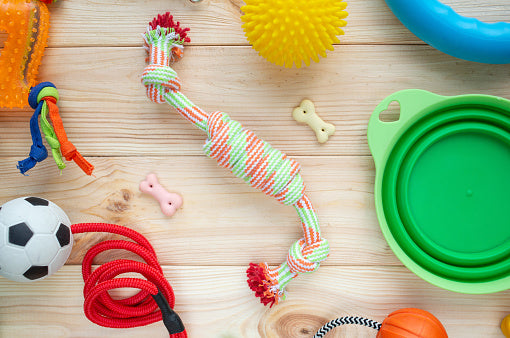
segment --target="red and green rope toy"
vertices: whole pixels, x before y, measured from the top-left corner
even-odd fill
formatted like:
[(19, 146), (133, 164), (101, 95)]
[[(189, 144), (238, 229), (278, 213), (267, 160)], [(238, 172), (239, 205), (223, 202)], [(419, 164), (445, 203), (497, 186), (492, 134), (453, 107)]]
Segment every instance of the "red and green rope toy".
[[(154, 250), (148, 240), (141, 234), (129, 228), (119, 225), (103, 223), (82, 223), (72, 225), (71, 230), (73, 234), (92, 232), (104, 232), (123, 236), (133, 240), (107, 240), (94, 245), (86, 254), (82, 263), (82, 273), (85, 284), (84, 289), (84, 311), (87, 318), (100, 326), (114, 328), (129, 328), (148, 325), (162, 320), (172, 338), (187, 338), (187, 334), (183, 324), (177, 313), (173, 311), (175, 300), (174, 294), (171, 286), (165, 277)], [(146, 262), (141, 262), (125, 259), (114, 260), (101, 265), (92, 271), (93, 260), (101, 252), (118, 249), (129, 251), (137, 255)], [(136, 295), (124, 299), (113, 299), (108, 291), (120, 288), (134, 288), (140, 290)], [(117, 277), (126, 273), (137, 273), (146, 278)]]
[(179, 22), (174, 22), (170, 13), (156, 17), (150, 24), (144, 36), (146, 49), (149, 55), (149, 64), (145, 69), (142, 76), (142, 83), (146, 86), (148, 98), (157, 103), (166, 102), (176, 109), (181, 115), (201, 130), (207, 133), (208, 138), (204, 146), (204, 150), (208, 157), (216, 159), (219, 165), (230, 170), (236, 175), (252, 186), (275, 198), (283, 204), (294, 206), (301, 220), (304, 236), (291, 246), (286, 261), (276, 268), (270, 268), (267, 263), (251, 264), (247, 270), (248, 284), (264, 305), (272, 305), (284, 298), (284, 289), (289, 282), (300, 273), (308, 273), (316, 270), (329, 253), (329, 245), (327, 240), (321, 237), (317, 215), (308, 196), (304, 193), (305, 187), (300, 174), (300, 166), (297, 162), (259, 138), (251, 131), (245, 128), (238, 122), (231, 119), (227, 114), (220, 112), (208, 113), (192, 103), (180, 90), (181, 84), (176, 72), (170, 67), (170, 63), (183, 56), (183, 42), (189, 42), (187, 35), (189, 28), (181, 28)]

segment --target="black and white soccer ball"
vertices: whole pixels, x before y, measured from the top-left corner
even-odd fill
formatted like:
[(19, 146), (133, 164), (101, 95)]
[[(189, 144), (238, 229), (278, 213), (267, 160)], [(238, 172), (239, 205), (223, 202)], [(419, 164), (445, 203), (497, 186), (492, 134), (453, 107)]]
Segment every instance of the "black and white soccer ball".
[(0, 275), (14, 281), (25, 282), (40, 280), (54, 273), (64, 265), (70, 254), (73, 243), (73, 238), (70, 227), (70, 220), (63, 210), (51, 201), (36, 197), (23, 197), (9, 201), (0, 207)]

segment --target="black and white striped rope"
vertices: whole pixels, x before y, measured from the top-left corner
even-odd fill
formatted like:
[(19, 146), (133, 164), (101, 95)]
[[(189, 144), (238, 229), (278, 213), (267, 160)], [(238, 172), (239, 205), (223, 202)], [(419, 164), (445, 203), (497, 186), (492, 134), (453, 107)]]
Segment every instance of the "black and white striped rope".
[(380, 330), (382, 324), (373, 320), (361, 317), (347, 316), (349, 317), (342, 317), (332, 320), (319, 329), (313, 338), (320, 338), (324, 337), (327, 333), (336, 327), (347, 324), (353, 324), (366, 326), (376, 330)]

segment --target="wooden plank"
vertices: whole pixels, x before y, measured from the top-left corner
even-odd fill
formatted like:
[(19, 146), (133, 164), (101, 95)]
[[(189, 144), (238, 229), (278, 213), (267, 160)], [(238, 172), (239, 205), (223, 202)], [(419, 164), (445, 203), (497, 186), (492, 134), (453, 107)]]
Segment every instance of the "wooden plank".
[[(183, 266), (164, 266), (164, 272), (174, 289), (176, 297), (176, 310), (182, 318), (190, 337), (275, 337), (300, 338), (311, 337), (320, 326), (329, 320), (345, 315), (359, 315), (381, 321), (392, 311), (407, 307), (417, 307), (430, 311), (442, 321), (450, 337), (501, 337), (499, 326), (501, 320), (510, 310), (510, 291), (486, 295), (468, 295), (449, 292), (428, 284), (401, 267), (325, 267), (313, 274), (298, 278), (291, 283), (288, 289), (287, 300), (271, 309), (265, 308), (254, 298), (246, 285), (243, 268), (223, 266), (209, 267)], [(66, 266), (54, 276), (39, 282), (27, 284), (14, 283), (0, 277), (0, 337), (34, 336), (41, 337), (165, 337), (165, 329), (160, 322), (146, 327), (129, 329), (112, 329), (99, 327), (87, 320), (82, 311), (82, 287), (81, 272), (79, 266)], [(328, 337), (374, 337), (376, 332), (367, 328), (351, 326), (335, 329)], [(120, 291), (117, 295), (127, 294)]]
[[(20, 196), (33, 195), (47, 198), (55, 202), (67, 212), (72, 222), (105, 222), (126, 225), (144, 234), (154, 245), (162, 264), (193, 265), (247, 265), (251, 262), (267, 261), (275, 265), (284, 261), (289, 246), (303, 235), (296, 211), (250, 187), (205, 156), (189, 157), (175, 157), (168, 158), (135, 157), (131, 158), (88, 158), (97, 167), (95, 178), (87, 177), (72, 162), (61, 177), (50, 159), (38, 165), (28, 178), (16, 173), (14, 158), (5, 158), (0, 164), (0, 173), (3, 183), (0, 189), (1, 203)], [(319, 214), (323, 235), (331, 244), (331, 256), (323, 264), (362, 265), (400, 264), (384, 241), (375, 214), (373, 198), (373, 165), (370, 157), (313, 157), (299, 158), (308, 192)], [(171, 191), (179, 192), (183, 196), (184, 206), (170, 219), (162, 214), (156, 201), (138, 191), (138, 184), (151, 171), (156, 172), (162, 185)], [(69, 263), (77, 264), (91, 245), (108, 237), (103, 234), (92, 234), (79, 237)], [(204, 250), (211, 254), (203, 256)]]
[[(113, 6), (109, 0), (87, 1), (67, 0), (58, 2), (50, 6), (51, 17), (50, 46), (140, 46), (139, 35), (144, 32), (148, 23), (155, 15), (169, 11), (184, 25), (191, 28), (192, 43), (196, 45), (247, 45), (248, 43), (241, 28), (242, 0), (206, 0), (198, 4), (193, 4), (186, 0), (150, 0), (146, 1), (132, 0), (117, 1)], [(341, 37), (342, 44), (382, 44), (423, 43), (405, 28), (390, 11), (383, 0), (366, 0), (364, 1), (348, 1), (348, 24), (345, 29), (346, 35)], [(483, 0), (475, 2), (463, 0), (448, 0), (444, 2), (451, 5), (463, 15), (474, 16), (489, 22), (506, 21), (510, 13), (510, 8), (505, 0)]]
[[(183, 81), (183, 92), (207, 111), (223, 110), (278, 148), (292, 155), (369, 155), (366, 139), (366, 127), (368, 119), (376, 105), (386, 96), (401, 89), (420, 88), (446, 95), (477, 93), (508, 96), (507, 80), (510, 76), (510, 68), (503, 65), (487, 65), (460, 61), (426, 46), (344, 46), (319, 63), (299, 71), (279, 68), (262, 60), (248, 47), (191, 47), (186, 50), (186, 57), (174, 66)], [(39, 79), (53, 81), (59, 88), (61, 113), (70, 138), (84, 154), (103, 156), (130, 156), (192, 154), (202, 154), (201, 146), (206, 136), (165, 105), (157, 105), (147, 99), (139, 79), (144, 67), (144, 51), (140, 48), (49, 48)], [(0, 149), (0, 156), (25, 156), (31, 146), (28, 125), (31, 111), (2, 109), (0, 113), (0, 123), (3, 127)], [(318, 113), (323, 119), (336, 125), (338, 131), (325, 145), (318, 144), (313, 133), (307, 126), (298, 124), (291, 118), (291, 110), (305, 98), (313, 99)]]

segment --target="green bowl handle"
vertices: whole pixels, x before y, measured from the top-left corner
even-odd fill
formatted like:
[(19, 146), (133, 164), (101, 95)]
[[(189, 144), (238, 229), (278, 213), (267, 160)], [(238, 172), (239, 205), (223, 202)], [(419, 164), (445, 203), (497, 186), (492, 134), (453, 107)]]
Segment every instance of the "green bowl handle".
[[(433, 104), (444, 100), (444, 97), (427, 91), (415, 89), (408, 89), (393, 93), (387, 97), (376, 107), (369, 120), (367, 135), (369, 147), (375, 162), (377, 169), (382, 165), (401, 133), (418, 118), (419, 118), (423, 109)], [(400, 116), (397, 121), (389, 122), (382, 122), (379, 117), (381, 113), (388, 109), (389, 105), (394, 101), (398, 102), (400, 106)]]

